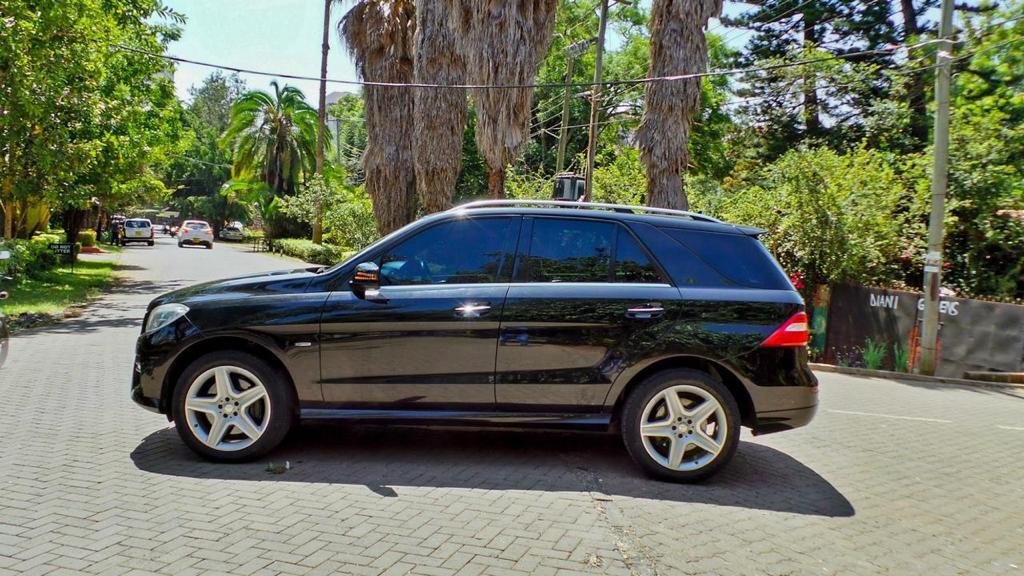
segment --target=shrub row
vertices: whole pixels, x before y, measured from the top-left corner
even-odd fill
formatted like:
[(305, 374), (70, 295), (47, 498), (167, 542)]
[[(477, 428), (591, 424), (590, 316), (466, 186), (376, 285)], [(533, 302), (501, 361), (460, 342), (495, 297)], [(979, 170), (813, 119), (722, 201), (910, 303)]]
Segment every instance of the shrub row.
[(297, 258), (309, 263), (324, 265), (333, 265), (343, 261), (354, 253), (336, 245), (326, 244), (318, 245), (307, 239), (277, 239), (273, 241), (273, 252)]
[(53, 233), (36, 234), (31, 240), (16, 239), (3, 241), (0, 249), (11, 251), (11, 258), (7, 263), (6, 273), (16, 276), (23, 275), (34, 276), (51, 269), (57, 265), (58, 257), (49, 250), (49, 244), (62, 242), (62, 235)]

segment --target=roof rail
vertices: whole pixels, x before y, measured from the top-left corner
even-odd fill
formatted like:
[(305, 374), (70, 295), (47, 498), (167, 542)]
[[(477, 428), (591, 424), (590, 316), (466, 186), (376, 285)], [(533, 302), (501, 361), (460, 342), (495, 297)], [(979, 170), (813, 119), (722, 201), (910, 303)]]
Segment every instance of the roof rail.
[(680, 217), (685, 217), (697, 221), (721, 223), (721, 221), (712, 217), (693, 212), (662, 208), (604, 203), (547, 200), (535, 200), (508, 199), (504, 200), (486, 200), (474, 201), (452, 208), (452, 210), (459, 210), (502, 207), (528, 207), (532, 206), (539, 207), (554, 207), (578, 209), (598, 209), (622, 212), (639, 213)]

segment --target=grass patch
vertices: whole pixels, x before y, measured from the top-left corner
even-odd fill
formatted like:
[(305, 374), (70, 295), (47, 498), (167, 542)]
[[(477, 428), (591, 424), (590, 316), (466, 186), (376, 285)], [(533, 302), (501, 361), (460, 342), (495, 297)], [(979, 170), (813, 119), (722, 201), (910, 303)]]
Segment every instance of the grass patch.
[(3, 302), (4, 312), (12, 317), (22, 313), (36, 313), (57, 314), (74, 304), (82, 303), (95, 296), (114, 282), (113, 271), (117, 262), (107, 261), (79, 260), (72, 274), (70, 266), (62, 265), (52, 270), (41, 273), (35, 278), (24, 278), (15, 284), (7, 287), (11, 298)]

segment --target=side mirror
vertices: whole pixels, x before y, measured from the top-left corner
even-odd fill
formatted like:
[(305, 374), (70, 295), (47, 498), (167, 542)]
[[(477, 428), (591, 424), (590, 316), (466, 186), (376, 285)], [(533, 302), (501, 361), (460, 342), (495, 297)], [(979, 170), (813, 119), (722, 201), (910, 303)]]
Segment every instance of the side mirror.
[(365, 299), (369, 296), (373, 298), (379, 289), (380, 285), (380, 271), (378, 266), (372, 262), (363, 262), (356, 266), (355, 272), (350, 284), (352, 291), (358, 298)]
[(10, 251), (9, 251), (3, 250), (5, 251), (0, 251), (0, 260), (7, 260), (11, 258), (11, 254)]

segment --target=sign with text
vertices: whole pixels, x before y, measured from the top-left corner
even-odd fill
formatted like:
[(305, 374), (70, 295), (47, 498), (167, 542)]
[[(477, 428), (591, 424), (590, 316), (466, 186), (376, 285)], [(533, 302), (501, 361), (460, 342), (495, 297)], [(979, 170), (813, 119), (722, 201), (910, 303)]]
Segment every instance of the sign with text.
[[(1014, 372), (1024, 370), (1024, 306), (942, 296), (939, 307), (940, 318), (938, 376), (962, 377), (965, 371), (999, 371)], [(827, 329), (826, 359), (830, 362), (852, 357), (865, 347), (868, 339), (884, 345), (887, 353), (882, 368), (892, 369), (896, 344), (909, 352), (911, 363), (915, 359), (924, 301), (920, 293), (845, 285), (832, 288)]]
[(56, 254), (61, 255), (73, 255), (74, 245), (69, 243), (49, 243), (49, 249)]

